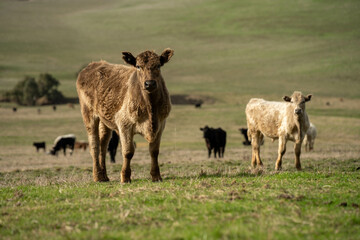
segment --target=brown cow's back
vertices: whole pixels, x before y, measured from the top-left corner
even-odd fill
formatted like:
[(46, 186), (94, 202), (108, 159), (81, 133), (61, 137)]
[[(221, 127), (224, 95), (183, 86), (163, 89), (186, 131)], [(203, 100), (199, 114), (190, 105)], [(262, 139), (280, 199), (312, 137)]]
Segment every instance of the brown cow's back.
[(121, 108), (128, 88), (128, 81), (131, 75), (134, 73), (135, 69), (124, 65), (108, 63), (105, 61), (91, 63), (80, 72), (77, 82), (77, 86), (79, 97), (81, 94), (85, 105), (93, 110), (101, 118), (108, 122), (108, 125), (114, 125), (114, 114)]

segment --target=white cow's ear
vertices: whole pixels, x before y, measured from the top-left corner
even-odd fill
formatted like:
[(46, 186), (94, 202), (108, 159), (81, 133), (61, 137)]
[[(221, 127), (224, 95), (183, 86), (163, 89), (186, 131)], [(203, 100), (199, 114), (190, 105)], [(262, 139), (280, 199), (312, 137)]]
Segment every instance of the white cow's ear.
[(162, 66), (170, 60), (174, 53), (174, 50), (173, 50), (169, 48), (168, 48), (164, 50), (160, 57), (160, 62), (161, 66)]
[(291, 102), (291, 98), (287, 96), (285, 96), (284, 95), (283, 100), (287, 102)]
[(125, 62), (135, 67), (136, 65), (136, 58), (129, 52), (122, 52), (123, 56), (124, 57), (122, 57)]
[(309, 94), (309, 96), (308, 94), (306, 98), (305, 96), (305, 102), (307, 102), (311, 100), (312, 94)]

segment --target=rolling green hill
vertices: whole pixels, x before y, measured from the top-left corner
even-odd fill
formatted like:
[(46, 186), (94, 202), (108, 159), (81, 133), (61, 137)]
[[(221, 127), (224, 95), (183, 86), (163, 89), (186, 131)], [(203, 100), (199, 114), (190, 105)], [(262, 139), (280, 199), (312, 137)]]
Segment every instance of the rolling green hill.
[(172, 61), (163, 71), (171, 93), (199, 93), (214, 96), (226, 102), (241, 100), (242, 95), (273, 96), (282, 96), (296, 89), (312, 93), (316, 96), (333, 97), (360, 98), (360, 78), (358, 72), (360, 68), (360, 18), (358, 1), (279, 1), (252, 0), (206, 1), (201, 0), (187, 1), (129, 1), (101, 0), (21, 1), (5, 0), (0, 2), (0, 90), (9, 89), (25, 75), (37, 75), (42, 72), (50, 72), (62, 82), (61, 90), (67, 95), (73, 97), (77, 95), (74, 86), (75, 74), (85, 63), (102, 59), (116, 63), (122, 63), (121, 51), (130, 51), (136, 54), (147, 49), (159, 51), (169, 46), (175, 50), (175, 56)]

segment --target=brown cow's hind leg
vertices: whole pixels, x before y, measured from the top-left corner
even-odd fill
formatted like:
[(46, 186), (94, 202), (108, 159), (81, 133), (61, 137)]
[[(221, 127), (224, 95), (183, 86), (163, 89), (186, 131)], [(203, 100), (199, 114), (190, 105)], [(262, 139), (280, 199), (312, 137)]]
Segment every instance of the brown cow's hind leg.
[(107, 181), (110, 179), (104, 177), (102, 169), (100, 165), (99, 158), (99, 141), (100, 143), (99, 134), (99, 118), (95, 117), (93, 117), (90, 122), (85, 122), (86, 127), (88, 134), (90, 152), (93, 159), (93, 178), (95, 182), (100, 182)]
[(105, 162), (108, 144), (111, 136), (111, 129), (110, 129), (105, 125), (101, 122), (100, 121), (99, 129), (99, 133), (100, 139), (99, 137), (100, 143), (100, 162), (99, 160), (100, 167), (100, 171), (101, 179), (104, 179), (104, 181), (109, 181), (109, 179), (106, 172), (106, 162)]

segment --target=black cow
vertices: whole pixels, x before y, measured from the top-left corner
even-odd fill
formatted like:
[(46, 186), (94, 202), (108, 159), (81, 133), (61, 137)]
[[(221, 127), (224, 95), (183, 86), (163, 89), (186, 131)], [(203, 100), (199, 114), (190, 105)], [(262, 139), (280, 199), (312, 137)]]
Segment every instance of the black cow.
[(251, 145), (251, 141), (249, 141), (248, 134), (247, 135), (248, 129), (246, 128), (240, 128), (239, 130), (243, 135), (245, 139), (245, 141), (243, 141), (243, 145)]
[(203, 127), (205, 128), (200, 128), (201, 131), (203, 131), (203, 136), (205, 139), (206, 145), (208, 149), (208, 156), (210, 159), (212, 149), (214, 149), (214, 156), (216, 159), (217, 152), (219, 157), (220, 158), (224, 157), (224, 154), (226, 142), (226, 131), (225, 131), (220, 128), (214, 129), (215, 128), (210, 128), (207, 126)]
[[(240, 128), (239, 130), (243, 135), (245, 139), (245, 141), (243, 141), (243, 145), (250, 146), (251, 146), (251, 142), (248, 137), (248, 128)], [(263, 145), (264, 143), (264, 139), (265, 138), (261, 137), (261, 141), (260, 144)]]
[(108, 151), (110, 155), (111, 161), (113, 163), (115, 163), (115, 157), (117, 150), (117, 149), (119, 142), (119, 138), (118, 134), (114, 131), (112, 131), (112, 136), (109, 142), (108, 147)]
[(44, 153), (46, 150), (46, 143), (44, 142), (35, 142), (34, 141), (33, 146), (37, 147), (36, 148), (37, 153), (41, 148), (44, 149)]
[[(112, 135), (112, 136), (110, 140), (108, 145), (108, 149), (107, 149), (110, 155), (110, 159), (111, 163), (115, 163), (115, 158), (119, 142), (119, 137), (115, 130), (114, 132), (113, 130)], [(134, 146), (134, 148), (136, 148), (136, 144), (137, 143), (133, 142)]]
[(76, 140), (75, 135), (71, 134), (69, 134), (67, 135), (59, 136), (55, 139), (54, 144), (54, 145), (50, 151), (49, 153), (53, 155), (57, 155), (58, 151), (62, 149), (63, 149), (63, 152), (65, 156), (66, 154), (66, 148), (69, 148), (70, 150), (70, 154), (71, 156), (74, 149), (75, 141)]

